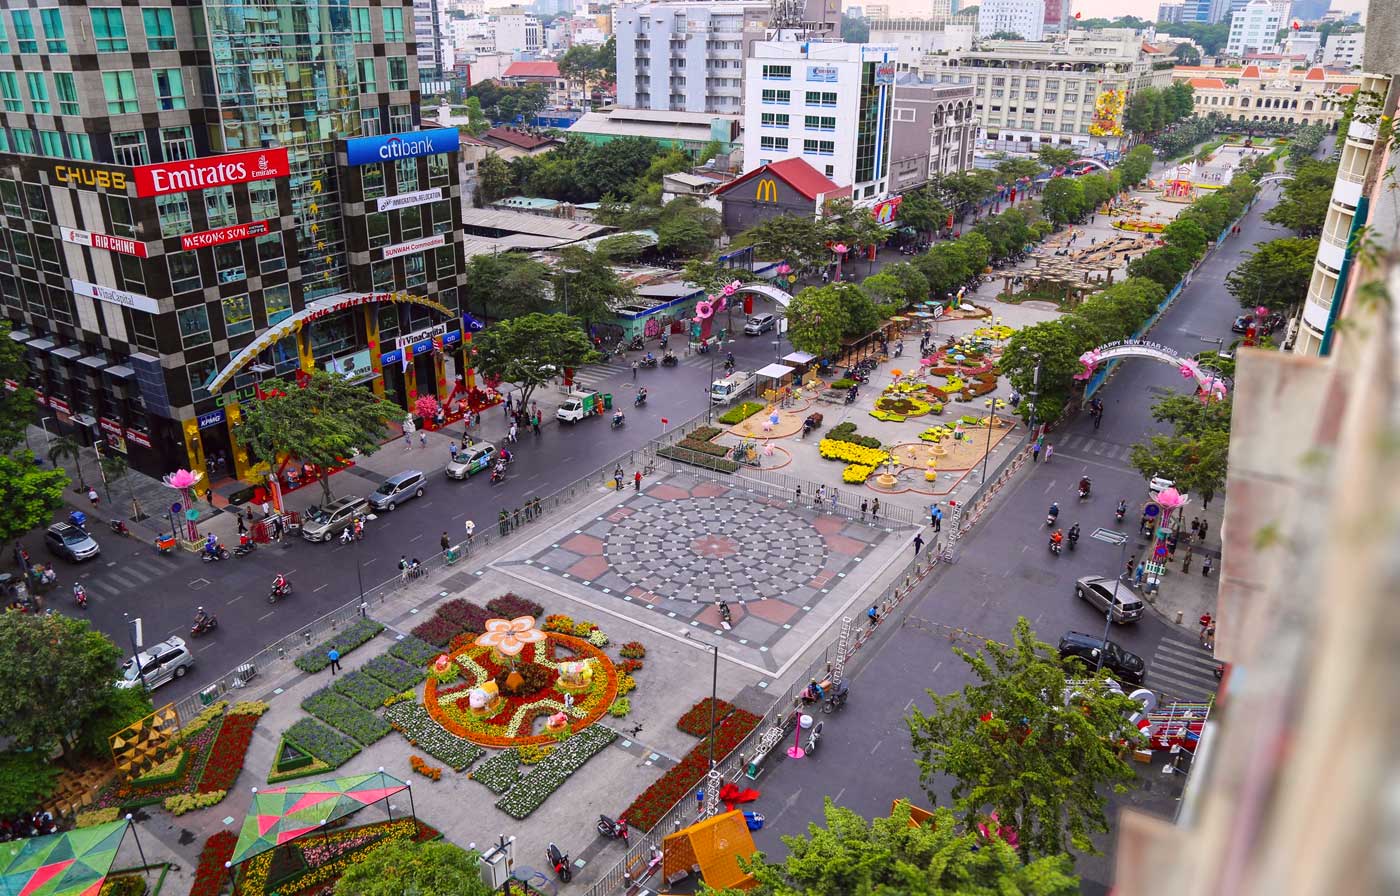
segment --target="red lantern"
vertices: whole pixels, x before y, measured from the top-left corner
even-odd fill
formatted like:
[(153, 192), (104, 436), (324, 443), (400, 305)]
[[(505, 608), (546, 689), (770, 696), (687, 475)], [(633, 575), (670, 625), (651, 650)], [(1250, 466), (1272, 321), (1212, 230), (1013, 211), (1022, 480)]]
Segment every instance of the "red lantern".
[(743, 301), (743, 309), (745, 315), (751, 315), (753, 312), (753, 298), (752, 294), (745, 294)]

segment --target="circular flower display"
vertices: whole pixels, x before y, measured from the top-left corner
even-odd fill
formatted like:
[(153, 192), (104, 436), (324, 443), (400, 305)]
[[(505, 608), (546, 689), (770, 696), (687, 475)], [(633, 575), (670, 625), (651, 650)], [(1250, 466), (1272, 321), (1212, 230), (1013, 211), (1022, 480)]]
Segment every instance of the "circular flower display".
[(505, 656), (514, 657), (519, 655), (527, 644), (534, 643), (544, 640), (544, 633), (534, 628), (535, 620), (532, 616), (521, 616), (511, 620), (497, 619), (489, 620), (485, 622), (486, 631), (475, 640), (478, 646), (494, 648)]

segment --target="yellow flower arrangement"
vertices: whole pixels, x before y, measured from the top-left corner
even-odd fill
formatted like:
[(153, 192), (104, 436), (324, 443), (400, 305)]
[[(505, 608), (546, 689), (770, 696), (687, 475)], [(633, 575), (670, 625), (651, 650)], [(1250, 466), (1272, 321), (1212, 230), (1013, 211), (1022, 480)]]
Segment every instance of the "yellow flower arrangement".
[(845, 467), (843, 471), (843, 481), (852, 484), (864, 483), (873, 473), (876, 467), (855, 464), (852, 464)]
[(888, 458), (888, 454), (883, 450), (861, 446), (850, 442), (828, 439), (822, 439), (818, 446), (820, 456), (826, 459), (846, 461), (847, 463), (873, 467), (885, 462)]

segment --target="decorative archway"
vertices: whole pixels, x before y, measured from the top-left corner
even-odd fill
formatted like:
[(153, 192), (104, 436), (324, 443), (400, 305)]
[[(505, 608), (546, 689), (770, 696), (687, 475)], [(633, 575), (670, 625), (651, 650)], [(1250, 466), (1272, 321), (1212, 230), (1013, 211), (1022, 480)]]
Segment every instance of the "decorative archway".
[(1285, 181), (1293, 179), (1294, 175), (1289, 173), (1279, 173), (1263, 176), (1258, 182), (1259, 185)]
[(735, 291), (735, 295), (746, 293), (752, 293), (764, 296), (771, 299), (782, 307), (787, 308), (792, 300), (793, 296), (785, 291), (766, 283), (752, 283), (739, 286)]
[(1109, 166), (1097, 159), (1087, 157), (1074, 160), (1070, 166), (1077, 166), (1083, 164), (1089, 164), (1097, 167), (1102, 170), (1106, 171), (1111, 170)]
[(1227, 384), (1222, 376), (1204, 367), (1194, 359), (1183, 357), (1174, 349), (1157, 343), (1140, 340), (1123, 340), (1109, 343), (1088, 351), (1080, 356), (1079, 361), (1083, 368), (1073, 379), (1081, 381), (1089, 380), (1101, 364), (1118, 359), (1131, 357), (1152, 360), (1175, 367), (1184, 379), (1193, 379), (1204, 400), (1223, 400), (1227, 394)]

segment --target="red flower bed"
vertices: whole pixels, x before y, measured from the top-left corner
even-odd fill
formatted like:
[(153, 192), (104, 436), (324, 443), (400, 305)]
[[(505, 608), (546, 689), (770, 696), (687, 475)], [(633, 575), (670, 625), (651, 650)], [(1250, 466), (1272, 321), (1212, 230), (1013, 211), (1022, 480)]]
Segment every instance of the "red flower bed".
[(462, 626), (435, 615), (412, 629), (411, 634), (420, 639), (439, 648), (446, 647), (451, 640), (462, 631)]
[[(711, 698), (706, 697), (681, 716), (677, 723), (677, 727), (682, 731), (697, 737), (705, 737), (711, 729)], [(734, 711), (734, 707), (725, 700), (717, 700), (714, 710), (714, 720), (717, 724)]]
[(224, 864), (231, 860), (239, 836), (231, 831), (219, 831), (208, 838), (199, 857), (194, 882), (190, 891), (190, 896), (218, 896), (228, 878)]
[[(638, 796), (621, 814), (631, 826), (647, 831), (651, 830), (672, 806), (683, 799), (691, 797), (709, 769), (709, 738), (701, 741), (677, 764)], [(714, 754), (717, 763), (735, 749), (761, 722), (760, 718), (749, 712), (735, 709), (723, 719), (713, 736), (715, 740)]]
[(446, 602), (437, 609), (436, 615), (458, 625), (459, 631), (463, 630), (473, 632), (480, 633), (485, 631), (485, 621), (496, 616), (484, 608), (461, 598), (457, 598)]
[(201, 793), (231, 790), (243, 766), (244, 759), (259, 717), (255, 715), (237, 714), (227, 716), (224, 720), (196, 790)]
[(543, 606), (531, 600), (520, 597), (513, 593), (506, 593), (495, 598), (487, 603), (487, 609), (497, 616), (511, 619), (521, 616), (532, 616), (538, 619), (543, 613)]

